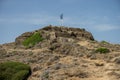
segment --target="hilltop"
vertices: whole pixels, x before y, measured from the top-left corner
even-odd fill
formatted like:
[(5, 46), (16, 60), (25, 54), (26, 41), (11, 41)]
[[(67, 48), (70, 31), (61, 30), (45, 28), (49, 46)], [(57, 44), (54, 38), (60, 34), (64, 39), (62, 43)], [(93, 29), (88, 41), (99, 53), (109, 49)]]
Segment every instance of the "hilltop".
[(28, 80), (119, 80), (120, 78), (120, 45), (118, 44), (112, 44), (108, 42), (105, 41), (99, 42), (94, 38), (92, 34), (84, 29), (59, 26), (60, 27), (56, 26), (49, 25), (41, 29), (30, 32), (26, 32), (17, 37), (14, 42), (1, 45), (0, 46), (0, 62), (12, 61), (16, 61), (24, 63), (30, 65), (32, 73)]

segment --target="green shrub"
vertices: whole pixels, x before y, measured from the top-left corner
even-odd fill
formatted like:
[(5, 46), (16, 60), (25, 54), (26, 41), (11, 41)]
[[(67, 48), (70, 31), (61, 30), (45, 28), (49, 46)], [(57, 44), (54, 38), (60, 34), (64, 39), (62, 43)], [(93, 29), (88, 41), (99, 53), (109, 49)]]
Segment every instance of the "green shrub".
[(17, 72), (12, 79), (13, 80), (26, 80), (28, 78), (25, 76), (28, 76), (29, 72), (30, 71), (24, 70)]
[(101, 41), (101, 43), (105, 44), (109, 44), (109, 42), (105, 41)]
[(99, 53), (97, 52), (102, 53), (106, 53), (110, 52), (110, 50), (106, 48), (101, 48), (103, 47), (96, 49), (95, 52), (96, 52)]
[(27, 47), (28, 48), (32, 47), (37, 43), (43, 40), (43, 39), (39, 32), (38, 32), (34, 33), (34, 34), (23, 41), (23, 45)]
[(31, 73), (30, 67), (26, 64), (25, 64), (18, 62), (3, 62), (5, 63), (0, 63), (0, 80), (26, 80)]

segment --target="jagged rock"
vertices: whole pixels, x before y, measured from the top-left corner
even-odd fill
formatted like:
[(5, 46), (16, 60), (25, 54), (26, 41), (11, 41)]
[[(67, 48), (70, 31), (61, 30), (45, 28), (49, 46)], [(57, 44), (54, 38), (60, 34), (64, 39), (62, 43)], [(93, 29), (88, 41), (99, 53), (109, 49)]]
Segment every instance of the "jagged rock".
[(0, 47), (0, 59), (6, 57), (7, 53), (7, 52), (1, 45)]
[(38, 65), (34, 65), (34, 67), (32, 69), (33, 72), (37, 71), (41, 69), (41, 67), (37, 64)]
[(26, 38), (30, 37), (33, 33), (34, 32), (26, 32), (24, 33), (15, 39), (16, 46), (17, 45), (23, 44), (22, 43)]
[(59, 46), (56, 46), (58, 47), (54, 49), (56, 50), (53, 50), (61, 54), (68, 55), (72, 55), (77, 56), (82, 53), (86, 54), (85, 53), (84, 51), (87, 50), (85, 47), (80, 46), (76, 44), (70, 43), (62, 43), (64, 44), (60, 44)]
[(56, 37), (66, 37), (71, 38), (71, 37), (75, 38), (79, 38), (80, 37), (85, 38), (90, 40), (94, 40), (94, 39), (91, 33), (85, 30), (86, 29), (75, 28), (61, 27), (54, 26), (56, 27), (50, 26), (48, 26), (42, 29), (43, 30), (51, 32), (55, 32)]
[(78, 68), (74, 68), (74, 70), (68, 69), (66, 70), (65, 75), (68, 75), (70, 77), (75, 77), (84, 78), (88, 78), (88, 76), (89, 76), (87, 72), (83, 71)]
[(116, 64), (120, 64), (120, 56), (115, 58), (114, 57), (114, 61)]
[(37, 31), (37, 32), (41, 32), (40, 33), (44, 39), (52, 41), (53, 40), (61, 37), (70, 38), (70, 39), (67, 40), (69, 41), (73, 39), (71, 38), (76, 39), (80, 39), (79, 40), (83, 38), (90, 40), (94, 40), (94, 39), (91, 33), (85, 30), (86, 29), (74, 28), (62, 27), (52, 26), (48, 26), (39, 30), (37, 30), (33, 32), (28, 32), (24, 33), (18, 37), (17, 37), (15, 41), (16, 45), (21, 45), (24, 40), (29, 37)]
[(98, 59), (96, 57), (96, 56), (97, 55), (93, 55), (89, 58), (92, 60)]

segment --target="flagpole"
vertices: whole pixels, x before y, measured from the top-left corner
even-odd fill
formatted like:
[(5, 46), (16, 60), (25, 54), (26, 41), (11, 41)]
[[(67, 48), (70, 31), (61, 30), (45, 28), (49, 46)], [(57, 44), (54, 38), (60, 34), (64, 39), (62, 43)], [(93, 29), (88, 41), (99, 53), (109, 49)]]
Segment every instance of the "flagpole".
[(63, 14), (61, 14), (60, 17), (61, 26), (63, 26)]
[(61, 26), (63, 26), (63, 19), (61, 19)]

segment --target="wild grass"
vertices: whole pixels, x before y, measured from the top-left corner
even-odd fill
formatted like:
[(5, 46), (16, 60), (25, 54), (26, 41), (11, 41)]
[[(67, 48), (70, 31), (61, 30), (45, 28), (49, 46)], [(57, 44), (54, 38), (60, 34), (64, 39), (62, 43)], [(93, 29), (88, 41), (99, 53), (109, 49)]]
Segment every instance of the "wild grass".
[(43, 39), (39, 32), (35, 32), (34, 34), (23, 41), (23, 45), (28, 48), (32, 47), (36, 44), (43, 40)]

